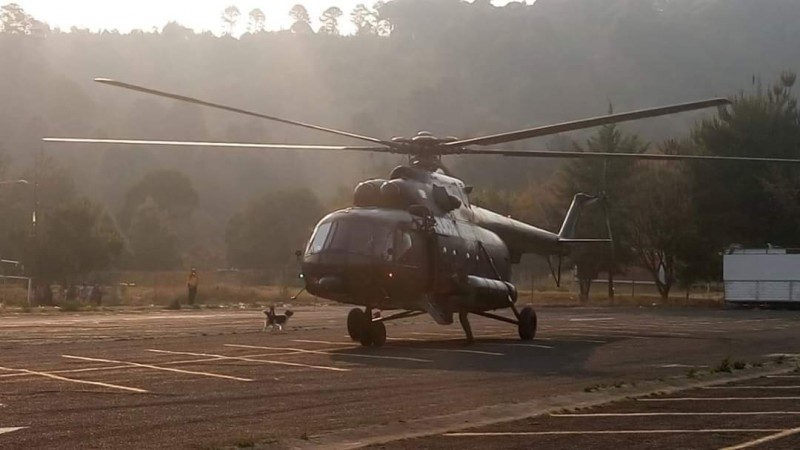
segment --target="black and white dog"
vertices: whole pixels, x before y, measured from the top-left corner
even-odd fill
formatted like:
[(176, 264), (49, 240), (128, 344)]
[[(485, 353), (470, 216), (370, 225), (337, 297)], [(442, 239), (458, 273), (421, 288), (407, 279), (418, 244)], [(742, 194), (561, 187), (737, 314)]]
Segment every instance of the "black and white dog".
[(287, 323), (289, 319), (293, 314), (292, 310), (288, 310), (283, 314), (276, 314), (274, 306), (270, 306), (268, 310), (263, 311), (266, 317), (264, 327), (262, 331), (266, 331), (269, 327), (273, 331), (282, 330), (283, 326)]

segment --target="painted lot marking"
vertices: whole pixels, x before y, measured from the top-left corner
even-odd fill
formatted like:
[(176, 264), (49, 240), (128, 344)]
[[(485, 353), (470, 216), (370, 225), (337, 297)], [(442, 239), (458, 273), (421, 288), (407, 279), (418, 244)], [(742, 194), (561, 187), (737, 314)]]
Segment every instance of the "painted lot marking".
[(27, 428), (25, 427), (0, 427), (0, 435), (17, 431)]
[(142, 389), (106, 383), (91, 381), (68, 378), (45, 372), (39, 372), (26, 369), (13, 369), (4, 367), (0, 367), (0, 370), (23, 372), (30, 375), (34, 375), (57, 380), (81, 384), (85, 384), (120, 390), (138, 393), (146, 393), (150, 391)]
[(707, 365), (690, 365), (677, 363), (675, 364), (671, 364), (655, 365), (656, 367), (667, 368), (697, 368), (710, 367)]
[(784, 379), (800, 379), (800, 375), (768, 375), (767, 378)]
[(776, 390), (785, 389), (800, 389), (800, 385), (782, 386), (769, 386), (747, 385), (739, 385), (735, 386), (709, 386), (701, 387), (700, 389), (718, 390), (735, 389), (762, 389), (767, 390), (778, 389)]
[(799, 433), (800, 433), (800, 427), (796, 428), (784, 430), (776, 434), (768, 436), (758, 439), (733, 446), (727, 447), (721, 450), (736, 450), (753, 447), (761, 444), (786, 437)]
[(675, 434), (694, 433), (698, 434), (703, 433), (745, 433), (770, 432), (783, 431), (779, 429), (707, 429), (693, 430), (689, 429), (675, 430), (665, 430), (660, 429), (656, 430), (604, 430), (582, 431), (551, 431), (529, 432), (475, 432), (447, 433), (442, 436), (451, 437), (470, 437), (503, 436), (539, 436), (562, 435), (599, 435), (630, 434)]
[(62, 357), (70, 359), (117, 364), (122, 364), (126, 366), (144, 368), (163, 371), (194, 375), (216, 378), (226, 379), (245, 382), (255, 381), (252, 379), (211, 373), (171, 368), (133, 362), (95, 358), (84, 357), (71, 355), (62, 355)]
[(338, 356), (347, 356), (380, 359), (399, 360), (415, 362), (429, 363), (434, 362), (431, 360), (407, 357), (400, 357), (362, 354), (354, 353), (339, 353), (323, 350), (311, 350), (295, 348), (271, 347), (234, 344), (224, 344), (224, 346), (228, 347), (252, 349), (275, 350), (284, 350), (297, 353), (316, 354)]
[(785, 415), (789, 416), (800, 415), (800, 411), (750, 411), (746, 412), (662, 412), (618, 413), (587, 413), (565, 414), (550, 414), (550, 417), (567, 418), (573, 417), (580, 418), (590, 418), (595, 417), (599, 418), (618, 417), (653, 417), (686, 416), (749, 416), (772, 415)]
[(554, 341), (579, 342), (590, 343), (605, 344), (609, 342), (602, 340), (580, 339), (572, 338), (567, 336), (565, 337), (558, 336), (560, 337), (536, 337), (536, 340), (547, 341)]
[(570, 318), (569, 321), (572, 322), (582, 322), (601, 321), (612, 321), (617, 319), (614, 317), (597, 317), (595, 318)]
[[(394, 346), (393, 344), (392, 348), (406, 349), (411, 350), (420, 351), (443, 352), (452, 352), (484, 355), (493, 356), (504, 356), (504, 353), (484, 351), (475, 350), (455, 349), (429, 348), (422, 348), (403, 346)], [(298, 339), (291, 342), (303, 343), (322, 344), (332, 345), (353, 346), (353, 342), (337, 342), (313, 340), (306, 340)]]
[(501, 346), (522, 347), (538, 348), (547, 349), (553, 349), (556, 347), (546, 345), (536, 344), (513, 343), (482, 343), (485, 345)]
[(636, 399), (636, 401), (643, 402), (660, 402), (683, 401), (725, 401), (764, 400), (800, 400), (800, 396), (789, 396), (787, 397), (694, 397), (672, 398), (648, 398)]
[(312, 365), (282, 361), (258, 359), (254, 357), (237, 357), (214, 354), (173, 351), (153, 349), (148, 349), (147, 351), (158, 353), (195, 356), (202, 357), (212, 357), (216, 359), (235, 360), (258, 363), (289, 366), (341, 372), (348, 372), (352, 369), (325, 366)]

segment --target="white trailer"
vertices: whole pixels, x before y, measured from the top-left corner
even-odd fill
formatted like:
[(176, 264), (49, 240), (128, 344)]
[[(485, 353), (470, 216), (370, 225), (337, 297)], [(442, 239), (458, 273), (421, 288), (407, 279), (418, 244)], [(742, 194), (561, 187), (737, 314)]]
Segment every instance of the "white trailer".
[(735, 249), (724, 255), (723, 264), (723, 276), (726, 302), (741, 303), (800, 302), (800, 251), (783, 249)]

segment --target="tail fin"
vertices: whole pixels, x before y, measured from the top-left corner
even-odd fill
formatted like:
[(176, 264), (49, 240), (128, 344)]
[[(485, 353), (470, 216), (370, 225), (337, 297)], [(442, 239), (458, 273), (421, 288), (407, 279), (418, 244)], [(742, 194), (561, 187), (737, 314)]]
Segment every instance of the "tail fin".
[(574, 237), (577, 223), (583, 208), (602, 199), (600, 197), (578, 192), (574, 197), (570, 207), (566, 215), (561, 228), (558, 234), (560, 243), (610, 243), (613, 239), (577, 239)]
[(597, 201), (599, 197), (583, 193), (577, 193), (574, 197), (570, 207), (565, 217), (564, 221), (558, 234), (560, 241), (568, 241), (574, 239), (577, 222), (580, 216), (583, 207)]

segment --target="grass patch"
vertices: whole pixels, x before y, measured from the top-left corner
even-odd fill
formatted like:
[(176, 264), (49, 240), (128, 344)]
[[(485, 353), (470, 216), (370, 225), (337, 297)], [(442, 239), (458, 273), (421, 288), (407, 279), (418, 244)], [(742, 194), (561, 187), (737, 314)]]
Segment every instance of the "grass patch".
[(59, 306), (61, 312), (76, 312), (82, 310), (82, 306), (79, 302), (72, 300), (63, 301)]
[(732, 371), (732, 367), (731, 362), (729, 357), (726, 357), (716, 366), (713, 368), (712, 372), (717, 373), (731, 373)]
[(241, 438), (237, 440), (236, 440), (233, 445), (238, 449), (249, 448), (253, 448), (256, 446), (256, 442), (252, 439), (246, 438)]

